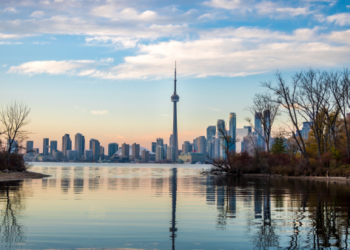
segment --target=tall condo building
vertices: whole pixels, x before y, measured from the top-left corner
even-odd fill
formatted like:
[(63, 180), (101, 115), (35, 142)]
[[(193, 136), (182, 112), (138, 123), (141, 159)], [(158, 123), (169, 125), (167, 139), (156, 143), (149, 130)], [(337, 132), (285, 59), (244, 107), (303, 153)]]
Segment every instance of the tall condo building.
[[(266, 110), (263, 112), (264, 118), (264, 120), (266, 127), (265, 129), (269, 129), (270, 125), (271, 116), (269, 115), (271, 115), (270, 110)], [(263, 135), (266, 139), (267, 138), (271, 136), (271, 132), (270, 130), (270, 134), (267, 134), (268, 131), (265, 131), (263, 127), (264, 132), (263, 130)], [(267, 150), (265, 141), (263, 141), (265, 150)]]
[(226, 158), (225, 149), (225, 145), (226, 147), (223, 137), (225, 133), (226, 135), (226, 128), (225, 121), (221, 119), (220, 118), (217, 122), (217, 136), (218, 142), (217, 140), (216, 145), (220, 145), (219, 146), (218, 158), (222, 158), (224, 159)]
[(182, 146), (182, 151), (183, 153), (187, 153), (192, 152), (192, 146), (190, 142), (189, 141), (185, 141)]
[(262, 117), (262, 113), (258, 112), (255, 113), (254, 125), (254, 129), (257, 135), (257, 137), (256, 146), (261, 149), (264, 149), (264, 141), (262, 137), (263, 135), (263, 129), (261, 121)]
[(218, 139), (220, 136), (221, 138), (223, 134), (221, 133), (225, 133), (226, 129), (225, 125), (225, 121), (221, 119), (220, 118), (217, 122), (217, 135)]
[(96, 161), (98, 161), (100, 157), (100, 143), (99, 141), (95, 139), (91, 139), (90, 141), (91, 147), (92, 145), (93, 159)]
[(53, 152), (58, 150), (57, 147), (57, 141), (50, 141), (50, 155), (53, 155)]
[(177, 119), (177, 102), (179, 102), (179, 96), (177, 95), (176, 88), (177, 79), (176, 78), (176, 63), (175, 63), (174, 82), (174, 92), (172, 96), (171, 95), (171, 100), (173, 103), (173, 141), (172, 139), (173, 144), (171, 145), (175, 150), (175, 160), (179, 159), (178, 158), (178, 138)]
[(78, 158), (80, 159), (84, 156), (85, 146), (85, 139), (83, 135), (79, 133), (78, 132), (75, 136), (75, 150), (79, 151), (78, 152)]
[[(229, 134), (230, 132), (229, 136), (231, 137), (233, 143), (234, 142), (236, 141), (236, 114), (234, 113), (230, 113), (229, 118)], [(236, 143), (235, 143), (230, 147), (230, 151), (231, 150), (235, 152), (236, 152)]]
[(93, 139), (90, 139), (89, 144), (89, 150), (92, 150), (93, 144), (93, 143), (95, 139), (91, 138)]
[(119, 147), (120, 146), (116, 143), (112, 143), (108, 144), (108, 156), (111, 157), (118, 151)]
[(216, 126), (208, 126), (207, 131), (207, 141), (211, 141), (214, 136), (215, 136), (216, 132)]
[(198, 149), (198, 138), (197, 138), (193, 140), (193, 144), (192, 145), (193, 151), (196, 151), (197, 153)]
[(135, 143), (133, 144), (132, 145), (132, 157), (134, 160), (138, 160), (140, 156), (140, 145)]
[(149, 151), (145, 150), (142, 151), (141, 161), (144, 162), (148, 162), (149, 160)]
[(252, 126), (244, 126), (244, 129), (247, 129), (249, 135), (252, 131)]
[(72, 148), (72, 142), (70, 138), (69, 134), (65, 134), (62, 138), (62, 149), (63, 157), (66, 158), (67, 154), (66, 155), (67, 150), (71, 150)]
[(100, 159), (103, 160), (104, 160), (105, 150), (106, 149), (102, 146), (100, 146)]
[(162, 146), (163, 148), (164, 144), (163, 139), (161, 138), (157, 138), (156, 141), (156, 145), (158, 146)]
[(207, 141), (205, 137), (206, 136), (201, 136), (197, 138), (198, 140), (198, 153), (202, 153), (202, 154), (206, 155), (207, 151), (206, 148), (207, 150)]
[(171, 146), (169, 146), (167, 150), (167, 159), (173, 162), (174, 160), (175, 162), (175, 149)]
[(127, 160), (129, 160), (130, 148), (129, 144), (124, 143), (123, 145), (122, 143), (122, 157), (126, 159)]
[(173, 136), (171, 133), (169, 140), (169, 146), (171, 147), (173, 144)]
[(49, 138), (44, 138), (43, 141), (43, 155), (45, 156), (49, 155)]
[(159, 144), (156, 148), (156, 154), (155, 158), (156, 156), (156, 161), (160, 161), (164, 159), (164, 150), (163, 146), (159, 146)]
[(157, 144), (156, 142), (152, 142), (152, 146), (151, 149), (152, 147), (152, 152), (155, 153), (156, 152), (156, 148)]
[(26, 153), (32, 155), (34, 155), (34, 145), (33, 141), (27, 141), (26, 144)]

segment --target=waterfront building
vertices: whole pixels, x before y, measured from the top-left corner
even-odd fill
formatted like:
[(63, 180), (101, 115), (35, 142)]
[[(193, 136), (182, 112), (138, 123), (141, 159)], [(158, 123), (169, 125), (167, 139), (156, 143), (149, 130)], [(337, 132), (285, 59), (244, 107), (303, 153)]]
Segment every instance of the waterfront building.
[[(140, 146), (140, 155), (141, 153), (140, 158), (142, 155), (142, 151), (147, 151), (149, 155), (149, 161), (155, 161), (155, 153), (152, 152), (146, 148)], [(120, 147), (117, 152), (113, 155), (113, 157), (120, 158), (124, 157), (122, 155), (123, 151), (122, 147)], [(129, 146), (129, 155), (128, 159), (132, 158), (132, 147), (130, 148)]]
[(157, 143), (156, 142), (152, 142), (152, 146), (151, 149), (153, 153), (157, 153), (156, 152)]
[(48, 156), (49, 154), (49, 138), (44, 138), (43, 141), (43, 154), (44, 156)]
[(169, 138), (169, 146), (172, 146), (173, 144), (173, 135), (171, 134)]
[(301, 131), (301, 135), (305, 141), (306, 140), (307, 140), (309, 136), (309, 133), (311, 129), (312, 122), (303, 122), (303, 126)]
[(207, 154), (209, 158), (213, 158), (213, 152), (212, 145), (212, 141), (210, 140), (211, 141), (207, 141)]
[(216, 132), (216, 126), (208, 126), (207, 129), (207, 135), (206, 137), (207, 141), (211, 141), (214, 136), (215, 136)]
[(226, 129), (225, 125), (225, 121), (221, 119), (220, 118), (217, 122), (217, 138), (221, 137), (221, 135), (222, 137), (224, 132), (225, 134)]
[(79, 160), (79, 154), (78, 150), (67, 150), (66, 152), (66, 156), (67, 160), (71, 161), (75, 161)]
[(146, 162), (146, 164), (149, 160), (149, 151), (145, 150), (142, 150), (141, 160), (142, 162)]
[(206, 136), (201, 136), (197, 138), (198, 140), (198, 153), (202, 153), (202, 154), (206, 155), (207, 151), (206, 153), (207, 149), (206, 151), (207, 147), (207, 141), (205, 137)]
[(205, 155), (201, 153), (197, 153), (191, 152), (188, 153), (181, 153), (179, 156), (179, 160), (181, 160), (185, 162), (189, 162), (193, 164), (199, 162), (205, 163)]
[(226, 130), (225, 121), (221, 119), (220, 118), (217, 122), (217, 133), (216, 137), (217, 139), (216, 143), (218, 147), (217, 150), (218, 150), (217, 154), (217, 158), (226, 158), (225, 150), (224, 135), (228, 135), (226, 134)]
[(252, 126), (244, 126), (243, 128), (248, 130), (248, 134), (252, 133)]
[(157, 138), (156, 141), (156, 145), (158, 146), (162, 146), (163, 148), (164, 142), (162, 138)]
[(214, 150), (214, 158), (219, 158), (221, 157), (220, 152), (221, 145), (220, 144), (220, 138), (218, 138), (218, 133), (217, 131), (217, 135), (214, 139), (214, 144), (213, 142)]
[(164, 148), (161, 146), (157, 146), (156, 151), (156, 158), (155, 156), (156, 161), (160, 161), (164, 159)]
[(67, 150), (71, 150), (72, 148), (72, 142), (70, 138), (69, 134), (65, 134), (62, 138), (62, 149), (63, 157), (66, 158), (66, 152)]
[(34, 148), (33, 150), (35, 155), (39, 155), (39, 148)]
[(111, 157), (118, 151), (119, 147), (120, 146), (116, 143), (112, 143), (108, 144), (108, 156)]
[(192, 147), (194, 152), (197, 152), (198, 150), (198, 138), (194, 139), (193, 142)]
[[(269, 129), (271, 117), (270, 116), (270, 110), (266, 110), (263, 112), (264, 118), (264, 120), (266, 127), (263, 132), (264, 139), (265, 137), (266, 139), (271, 136), (271, 132), (270, 130), (270, 134), (265, 133), (268, 132), (265, 130)], [(267, 147), (265, 141), (263, 142), (264, 144), (264, 149), (267, 150)]]
[(124, 159), (129, 160), (130, 152), (130, 145), (125, 143), (123, 143), (122, 146), (122, 155), (121, 155)]
[(104, 160), (105, 152), (105, 150), (103, 146), (100, 146), (100, 160)]
[(177, 119), (177, 102), (179, 102), (179, 97), (177, 94), (176, 87), (177, 83), (176, 74), (176, 63), (175, 63), (174, 82), (174, 92), (172, 96), (171, 95), (171, 100), (173, 103), (173, 137), (171, 146), (175, 149), (175, 160), (179, 159), (178, 158), (178, 138)]
[(175, 156), (175, 148), (171, 146), (169, 146), (167, 152), (167, 159), (173, 162), (176, 161)]
[(84, 155), (84, 160), (87, 161), (93, 161), (93, 150), (85, 150)]
[(139, 160), (140, 156), (140, 145), (135, 143), (133, 144), (132, 145), (132, 159), (135, 160)]
[(63, 159), (63, 154), (62, 152), (57, 150), (53, 150), (52, 152), (52, 156), (55, 161), (62, 161)]
[[(231, 138), (232, 142), (235, 142), (236, 140), (236, 114), (234, 113), (230, 113), (229, 118), (229, 135)], [(229, 150), (232, 151), (236, 152), (236, 143), (234, 143), (230, 148)]]
[(98, 161), (100, 158), (100, 142), (98, 140), (94, 139), (93, 138), (91, 142), (91, 139), (90, 142), (92, 147), (93, 155), (93, 160)]
[(58, 150), (57, 145), (57, 141), (53, 140), (55, 141), (50, 141), (50, 155), (53, 156), (53, 151), (57, 151)]
[(264, 144), (264, 140), (262, 136), (263, 136), (263, 127), (261, 121), (262, 117), (262, 113), (256, 112), (255, 114), (254, 125), (254, 129), (256, 133), (257, 137), (256, 145), (259, 149), (264, 150), (265, 150)]
[(89, 148), (91, 151), (93, 147), (93, 143), (95, 139), (91, 138), (93, 139), (90, 139), (89, 144)]
[(182, 152), (185, 153), (192, 152), (192, 146), (190, 142), (189, 141), (185, 141), (182, 146)]
[(82, 134), (78, 133), (75, 136), (75, 150), (79, 151), (78, 152), (79, 159), (81, 159), (83, 157), (85, 149), (85, 138)]
[(27, 141), (26, 144), (26, 154), (30, 155), (34, 155), (34, 150), (33, 152), (34, 146), (34, 142), (32, 141)]

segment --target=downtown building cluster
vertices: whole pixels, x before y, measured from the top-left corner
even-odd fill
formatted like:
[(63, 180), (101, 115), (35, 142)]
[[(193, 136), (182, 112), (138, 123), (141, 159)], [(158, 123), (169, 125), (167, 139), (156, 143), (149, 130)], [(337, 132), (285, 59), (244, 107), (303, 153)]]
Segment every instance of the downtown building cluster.
[(43, 146), (41, 154), (39, 148), (34, 148), (34, 141), (26, 141), (26, 152), (25, 159), (28, 161), (78, 161), (99, 162), (108, 161), (121, 162), (138, 161), (147, 162), (155, 159), (148, 150), (140, 147), (140, 145), (135, 143), (131, 145), (124, 143), (120, 148), (118, 143), (112, 143), (108, 144), (108, 154), (105, 154), (105, 149), (98, 140), (92, 138), (88, 143), (88, 149), (86, 146), (85, 138), (81, 133), (77, 133), (74, 138), (74, 145), (69, 134), (65, 134), (62, 138), (62, 143), (61, 150), (58, 150), (57, 141), (46, 138), (43, 139)]

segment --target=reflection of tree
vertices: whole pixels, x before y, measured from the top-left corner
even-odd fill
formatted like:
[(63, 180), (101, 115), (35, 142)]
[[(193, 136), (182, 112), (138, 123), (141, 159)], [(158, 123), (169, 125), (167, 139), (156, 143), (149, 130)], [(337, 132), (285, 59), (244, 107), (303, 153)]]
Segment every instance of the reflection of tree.
[(18, 218), (21, 212), (24, 208), (24, 206), (21, 201), (22, 201), (23, 192), (22, 187), (23, 181), (16, 182), (8, 182), (0, 184), (0, 195), (6, 198), (2, 200), (4, 207), (1, 211), (1, 216), (2, 218), (0, 228), (1, 240), (3, 249), (15, 249), (17, 244), (25, 241), (24, 230), (22, 225), (18, 222)]

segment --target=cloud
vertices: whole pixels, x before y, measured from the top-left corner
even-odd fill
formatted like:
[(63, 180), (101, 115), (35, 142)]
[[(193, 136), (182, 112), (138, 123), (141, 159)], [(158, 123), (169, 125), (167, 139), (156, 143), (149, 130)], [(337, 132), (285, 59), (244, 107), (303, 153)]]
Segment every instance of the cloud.
[(106, 110), (91, 110), (91, 113), (94, 115), (108, 115), (108, 111)]
[(308, 15), (312, 13), (312, 11), (310, 11), (308, 7), (297, 7), (297, 8), (281, 6), (281, 5), (275, 2), (267, 1), (263, 1), (256, 5), (256, 9), (259, 14), (267, 15), (272, 14), (276, 15), (273, 17), (278, 18), (283, 18), (286, 16), (290, 16), (292, 17), (302, 15)]
[(22, 42), (6, 42), (0, 41), (0, 45), (15, 45), (22, 44)]
[(10, 34), (0, 33), (0, 39), (18, 39), (24, 37), (31, 36), (33, 35), (28, 34), (28, 35), (12, 34)]
[(44, 14), (44, 12), (42, 11), (34, 11), (30, 16), (32, 17), (39, 18), (43, 16)]
[(208, 6), (216, 8), (220, 8), (230, 10), (237, 10), (235, 9), (245, 10), (250, 9), (247, 7), (251, 1), (233, 0), (209, 0), (211, 1), (207, 1), (203, 2), (203, 4)]
[(350, 25), (350, 13), (340, 13), (330, 16), (327, 17), (327, 21), (333, 23), (337, 24), (341, 26), (348, 25)]
[(41, 45), (50, 44), (49, 42), (45, 42), (33, 41), (33, 44), (37, 45)]
[(6, 8), (2, 11), (5, 12), (14, 13), (18, 13), (18, 12), (15, 8), (11, 7), (7, 7), (9, 8)]
[(75, 108), (82, 111), (82, 112), (86, 112), (86, 110), (80, 107), (76, 106), (75, 107)]

